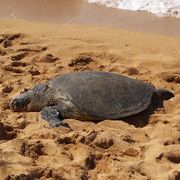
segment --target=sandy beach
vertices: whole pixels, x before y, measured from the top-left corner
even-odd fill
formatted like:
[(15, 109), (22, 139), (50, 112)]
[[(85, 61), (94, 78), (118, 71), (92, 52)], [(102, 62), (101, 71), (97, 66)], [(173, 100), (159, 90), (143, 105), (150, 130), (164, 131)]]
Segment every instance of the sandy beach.
[[(19, 179), (59, 179), (84, 180), (88, 179), (93, 180), (127, 180), (132, 179), (137, 180), (178, 180), (180, 177), (180, 124), (180, 38), (176, 35), (172, 34), (168, 36), (156, 33), (136, 32), (131, 29), (125, 30), (119, 28), (80, 24), (74, 25), (70, 24), (57, 24), (34, 22), (23, 20), (14, 19), (10, 20), (1, 18), (0, 23), (1, 34), (0, 32), (0, 175), (0, 179), (12, 180)], [(111, 72), (121, 74), (153, 84), (158, 88), (165, 88), (173, 92), (176, 97), (164, 102), (164, 108), (158, 109), (154, 112), (150, 114), (144, 114), (123, 120), (106, 120), (99, 122), (82, 121), (71, 119), (64, 120), (69, 124), (73, 131), (63, 128), (50, 128), (47, 122), (38, 119), (38, 112), (29, 112), (17, 113), (9, 109), (8, 103), (11, 98), (18, 94), (26, 88), (29, 88), (35, 84), (47, 81), (57, 75), (75, 71), (91, 71), (91, 70)], [(92, 61), (79, 61), (80, 58), (92, 58)]]

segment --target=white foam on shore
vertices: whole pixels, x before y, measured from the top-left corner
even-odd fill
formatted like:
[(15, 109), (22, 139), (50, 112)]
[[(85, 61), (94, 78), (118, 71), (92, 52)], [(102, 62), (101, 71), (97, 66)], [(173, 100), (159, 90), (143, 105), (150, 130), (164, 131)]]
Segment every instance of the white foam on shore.
[(86, 0), (90, 3), (96, 3), (100, 4), (105, 5), (108, 7), (110, 7), (127, 10), (140, 11), (147, 11), (157, 15), (158, 16), (170, 16), (180, 18), (180, 0)]

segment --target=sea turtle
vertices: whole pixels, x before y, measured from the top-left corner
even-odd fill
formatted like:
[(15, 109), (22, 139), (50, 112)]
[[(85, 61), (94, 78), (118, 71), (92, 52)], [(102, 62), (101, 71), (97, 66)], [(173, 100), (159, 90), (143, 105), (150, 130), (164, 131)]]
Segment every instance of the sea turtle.
[(170, 99), (175, 95), (166, 89), (156, 89), (153, 85), (144, 83), (143, 81), (130, 78), (126, 76), (116, 74), (107, 72), (101, 72), (91, 71), (89, 72), (76, 72), (60, 75), (43, 84), (39, 84), (28, 90), (13, 98), (10, 104), (11, 108), (15, 111), (41, 111), (40, 114), (42, 118), (48, 121), (51, 126), (65, 125), (62, 120), (66, 118), (72, 118), (82, 120), (93, 120), (114, 119), (118, 119), (134, 115), (144, 111), (151, 103), (153, 101), (159, 104), (164, 100)]

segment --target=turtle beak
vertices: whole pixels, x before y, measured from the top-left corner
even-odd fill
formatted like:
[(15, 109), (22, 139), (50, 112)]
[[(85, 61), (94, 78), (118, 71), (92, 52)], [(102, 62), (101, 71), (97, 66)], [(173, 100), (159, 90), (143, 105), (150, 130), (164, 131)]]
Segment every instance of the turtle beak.
[(17, 112), (21, 112), (27, 110), (28, 108), (28, 104), (31, 102), (30, 99), (29, 95), (27, 93), (23, 93), (16, 97), (11, 100), (10, 105), (11, 109)]

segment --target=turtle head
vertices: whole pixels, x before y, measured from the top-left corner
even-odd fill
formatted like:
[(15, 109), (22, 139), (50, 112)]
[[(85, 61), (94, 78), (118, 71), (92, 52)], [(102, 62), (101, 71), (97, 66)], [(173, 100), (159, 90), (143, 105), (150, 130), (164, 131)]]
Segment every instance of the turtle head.
[(39, 84), (28, 90), (26, 90), (19, 95), (15, 97), (11, 100), (10, 107), (15, 111), (21, 112), (26, 111), (39, 111), (44, 107), (46, 106), (49, 99), (49, 87), (45, 84)]
[(164, 100), (168, 100), (174, 97), (174, 94), (170, 91), (162, 88), (160, 89), (156, 89), (153, 96), (153, 103), (154, 101), (156, 105), (162, 107), (163, 106), (163, 102)]

